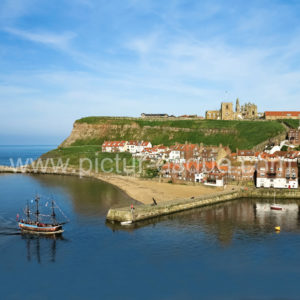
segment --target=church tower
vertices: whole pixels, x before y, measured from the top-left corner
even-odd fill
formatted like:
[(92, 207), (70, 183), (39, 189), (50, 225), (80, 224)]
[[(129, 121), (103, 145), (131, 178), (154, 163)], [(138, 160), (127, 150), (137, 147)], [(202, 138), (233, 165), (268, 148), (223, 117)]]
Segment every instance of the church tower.
[(239, 98), (237, 98), (236, 101), (236, 113), (239, 114), (240, 114), (240, 107)]

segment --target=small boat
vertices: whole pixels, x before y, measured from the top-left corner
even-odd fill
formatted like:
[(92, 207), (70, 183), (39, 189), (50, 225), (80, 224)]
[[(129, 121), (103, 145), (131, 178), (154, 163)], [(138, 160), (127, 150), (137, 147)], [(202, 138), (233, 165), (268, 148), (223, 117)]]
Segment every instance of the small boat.
[(283, 207), (275, 203), (276, 196), (276, 192), (274, 192), (274, 205), (273, 203), (270, 207), (271, 210), (283, 210)]
[(270, 206), (270, 209), (273, 210), (283, 210), (282, 206), (275, 204), (274, 204)]
[(121, 222), (122, 227), (123, 226), (127, 226), (132, 224), (134, 222), (130, 221), (125, 221)]
[[(51, 201), (52, 207), (52, 211), (51, 215), (43, 215), (40, 212), (39, 207), (39, 203), (40, 199), (37, 195), (35, 199), (36, 205), (36, 207), (35, 212), (31, 212), (28, 202), (25, 211), (26, 217), (25, 219), (17, 220), (18, 221), (18, 225), (22, 232), (32, 233), (45, 234), (58, 234), (63, 232), (63, 226), (66, 222), (65, 223), (61, 223), (57, 222), (56, 218), (55, 207), (55, 203), (53, 200)], [(42, 216), (45, 217), (49, 217), (51, 218), (51, 222), (43, 222), (41, 219)], [(36, 215), (35, 216), (34, 221), (31, 217), (32, 214)], [(17, 214), (17, 219), (19, 218)]]

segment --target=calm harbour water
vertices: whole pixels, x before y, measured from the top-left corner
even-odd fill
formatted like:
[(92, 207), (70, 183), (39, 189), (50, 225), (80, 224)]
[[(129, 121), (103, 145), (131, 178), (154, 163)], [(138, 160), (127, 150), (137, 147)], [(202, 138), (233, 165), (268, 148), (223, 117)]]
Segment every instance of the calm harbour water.
[[(0, 178), (0, 278), (2, 299), (299, 299), (300, 289), (300, 237), (299, 202), (291, 201), (285, 212), (276, 212), (266, 209), (267, 202), (246, 200), (238, 200), (224, 204), (180, 213), (145, 222), (126, 228), (106, 224), (105, 217), (108, 207), (129, 205), (132, 201), (115, 187), (92, 179), (80, 179), (75, 177), (42, 175), (36, 176), (26, 175), (2, 174)], [(61, 238), (54, 239), (20, 234), (17, 228), (15, 218), (24, 206), (27, 199), (31, 199), (37, 193), (54, 198), (70, 220)], [(273, 231), (276, 225), (282, 225), (282, 230), (278, 235)]]
[(32, 159), (34, 160), (38, 158), (44, 153), (56, 148), (56, 146), (52, 145), (18, 145), (20, 146), (12, 145), (0, 145), (0, 165), (11, 166), (12, 166), (11, 159), (13, 162), (13, 166), (17, 165), (18, 159), (23, 163), (21, 164), (26, 164), (26, 160), (28, 159)]

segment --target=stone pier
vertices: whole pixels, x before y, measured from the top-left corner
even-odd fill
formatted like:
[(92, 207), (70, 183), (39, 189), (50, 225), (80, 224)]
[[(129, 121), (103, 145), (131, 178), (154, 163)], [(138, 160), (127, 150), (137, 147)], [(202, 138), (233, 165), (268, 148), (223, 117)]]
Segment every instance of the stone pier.
[[(129, 207), (119, 208), (112, 208), (108, 211), (107, 218), (108, 222), (135, 222), (160, 216), (171, 214), (182, 211), (205, 206), (233, 200), (243, 198), (249, 198), (274, 199), (274, 189), (257, 189), (253, 188), (253, 189), (236, 190), (226, 191), (194, 198), (178, 200), (164, 202), (154, 206), (150, 205), (139, 205), (134, 208), (133, 213)], [(300, 190), (276, 190), (276, 199), (300, 199)]]

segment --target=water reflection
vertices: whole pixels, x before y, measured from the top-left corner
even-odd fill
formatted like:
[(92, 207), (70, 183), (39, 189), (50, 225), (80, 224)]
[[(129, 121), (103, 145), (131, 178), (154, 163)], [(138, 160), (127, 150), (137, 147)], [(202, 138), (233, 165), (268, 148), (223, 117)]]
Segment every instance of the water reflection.
[(289, 231), (293, 231), (298, 230), (299, 222), (299, 203), (291, 203), (287, 204), (285, 203), (281, 203), (280, 206), (283, 210), (270, 210), (270, 203), (263, 202), (265, 203), (256, 203), (254, 207), (255, 210), (256, 222), (262, 227), (269, 223), (276, 224), (276, 226), (280, 226), (284, 228), (284, 230)]
[(56, 260), (57, 242), (66, 241), (62, 234), (44, 235), (45, 236), (35, 234), (21, 233), (21, 237), (25, 242), (27, 253), (27, 260), (30, 262), (34, 260), (41, 264), (43, 260), (54, 263)]
[(74, 210), (78, 213), (86, 216), (95, 215), (101, 216), (106, 215), (107, 211), (112, 207), (128, 206), (132, 203), (138, 204), (138, 202), (133, 200), (125, 193), (116, 187), (101, 181), (94, 179), (90, 179), (67, 176), (48, 175), (38, 176), (39, 175), (33, 177), (43, 186), (49, 188), (53, 188), (63, 190), (64, 193), (68, 194), (70, 199), (71, 199)]
[(274, 226), (281, 226), (282, 231), (299, 231), (300, 218), (299, 201), (287, 200), (282, 201), (278, 200), (277, 203), (283, 207), (283, 211), (276, 211), (269, 209), (273, 201), (263, 200), (241, 199), (212, 206), (209, 206), (151, 219), (138, 222), (128, 226), (122, 226), (118, 223), (107, 223), (107, 226), (114, 231), (120, 230), (130, 232), (147, 226), (151, 226), (155, 227), (157, 223), (162, 223), (163, 226), (172, 227), (174, 230), (201, 231), (210, 236), (214, 236), (218, 240), (220, 244), (226, 246), (230, 245), (235, 235), (254, 236), (259, 239), (263, 239), (266, 234), (274, 233)]

